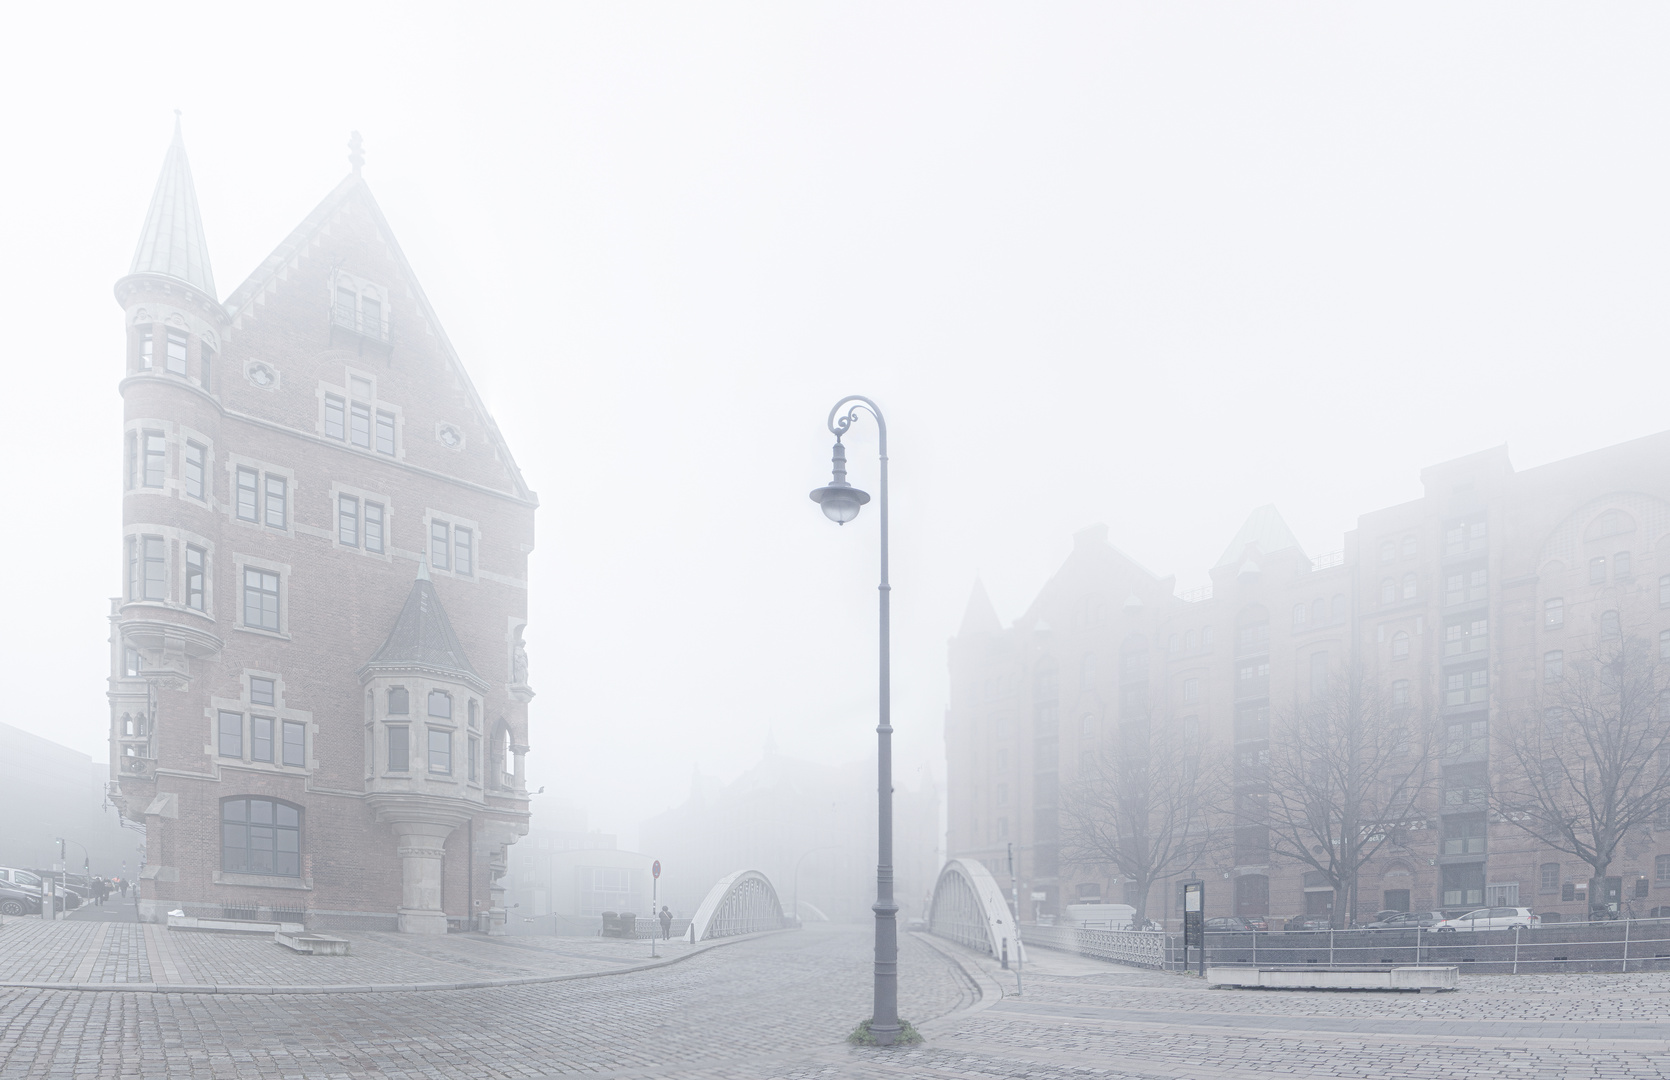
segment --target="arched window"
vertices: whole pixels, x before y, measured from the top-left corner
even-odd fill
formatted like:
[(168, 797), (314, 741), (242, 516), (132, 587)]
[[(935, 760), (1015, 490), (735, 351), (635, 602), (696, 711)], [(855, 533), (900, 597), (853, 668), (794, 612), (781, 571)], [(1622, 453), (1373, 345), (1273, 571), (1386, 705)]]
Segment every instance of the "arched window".
[(1397, 594), (1397, 586), (1395, 580), (1389, 577), (1381, 580), (1380, 591), (1380, 604), (1388, 605), (1396, 602)]
[(1417, 595), (1417, 577), (1415, 573), (1411, 572), (1405, 574), (1403, 578), (1402, 591), (1402, 598), (1406, 600), (1415, 599)]
[(1393, 681), (1390, 688), (1391, 699), (1393, 706), (1407, 706), (1410, 702), (1410, 682), (1407, 678)]
[(268, 798), (235, 797), (222, 800), (221, 824), (222, 872), (289, 877), (300, 877), (300, 808), (292, 804)]
[(1619, 614), (1616, 610), (1603, 611), (1601, 618), (1601, 632), (1603, 638), (1614, 639), (1621, 637), (1621, 624)]
[(1303, 603), (1299, 603), (1294, 606), (1292, 610), (1292, 622), (1295, 629), (1303, 628), (1306, 625), (1308, 612), (1307, 606)]
[(1391, 645), (1391, 654), (1394, 659), (1408, 658), (1410, 651), (1410, 637), (1408, 633), (1400, 630), (1393, 635)]

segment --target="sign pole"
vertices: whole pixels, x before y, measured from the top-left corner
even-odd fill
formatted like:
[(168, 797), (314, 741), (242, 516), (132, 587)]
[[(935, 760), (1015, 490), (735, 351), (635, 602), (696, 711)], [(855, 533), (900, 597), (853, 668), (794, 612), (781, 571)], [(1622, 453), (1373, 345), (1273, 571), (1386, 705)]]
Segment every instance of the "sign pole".
[(1012, 841), (1007, 846), (1008, 867), (1011, 877), (1011, 890), (1014, 909), (1011, 917), (1016, 956), (1017, 996), (1023, 996), (1022, 968), (1024, 963), (1020, 932), (1020, 908), (1018, 896), (1018, 880), (1015, 873)]
[(1189, 950), (1192, 945), (1197, 951), (1198, 973), (1204, 979), (1205, 942), (1204, 919), (1204, 904), (1205, 884), (1203, 880), (1193, 880), (1182, 883), (1184, 946), (1184, 970), (1188, 968)]
[(651, 912), (652, 926), (652, 958), (656, 958), (656, 929), (660, 927), (660, 922), (658, 906), (658, 881), (661, 871), (661, 865), (658, 859), (653, 861), (652, 868), (652, 908)]

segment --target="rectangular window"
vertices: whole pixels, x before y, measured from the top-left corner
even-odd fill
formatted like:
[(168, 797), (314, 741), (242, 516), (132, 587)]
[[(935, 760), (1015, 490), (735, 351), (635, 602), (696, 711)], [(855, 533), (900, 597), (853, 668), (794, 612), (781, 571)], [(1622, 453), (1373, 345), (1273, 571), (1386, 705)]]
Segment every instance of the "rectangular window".
[(275, 705), (275, 681), (271, 679), (258, 677), (250, 677), (250, 699), (252, 704), (271, 707)]
[(244, 572), (244, 621), (246, 626), (273, 631), (279, 631), (279, 576), (275, 573), (253, 568), (246, 568)]
[(1446, 753), (1452, 756), (1461, 756), (1484, 752), (1488, 727), (1487, 720), (1472, 720), (1447, 724)]
[(341, 440), (345, 438), (345, 402), (341, 397), (326, 394), (325, 399), (324, 424), (324, 432), (327, 437)]
[(1544, 660), (1544, 682), (1550, 683), (1559, 682), (1563, 674), (1563, 651), (1559, 650), (1546, 652)]
[(1453, 673), (1446, 676), (1446, 706), (1454, 706), (1486, 702), (1488, 698), (1488, 668), (1479, 668), (1471, 671)]
[(382, 316), (380, 300), (370, 295), (363, 295), (361, 299), (361, 333), (380, 340), (382, 336)]
[(471, 530), (458, 526), (454, 531), (454, 567), (457, 574), (469, 576), (473, 574), (473, 535)]
[(153, 369), (154, 345), (153, 330), (148, 327), (140, 331), (139, 346), (140, 369), (148, 371)]
[(206, 555), (204, 549), (194, 546), (187, 546), (185, 560), (186, 564), (185, 601), (189, 608), (199, 611), (205, 611), (205, 563)]
[(350, 441), (357, 446), (369, 449), (371, 445), (370, 420), (370, 406), (357, 402), (352, 402), (350, 410)]
[(428, 752), (428, 772), (434, 774), (451, 775), (451, 732), (431, 728), (427, 730)]
[(194, 442), (187, 442), (184, 457), (184, 471), (185, 491), (188, 496), (201, 500), (205, 498), (204, 489), (205, 447)]
[(301, 722), (284, 721), (282, 725), (282, 764), (286, 766), (305, 767), (305, 727)]
[(282, 477), (270, 473), (266, 475), (265, 500), (265, 524), (270, 527), (281, 529), (286, 528), (287, 513), (286, 480)]
[(444, 719), (452, 719), (452, 698), (442, 690), (432, 690), (428, 695), (427, 711), (429, 716)]
[(334, 321), (338, 324), (352, 329), (356, 328), (357, 304), (357, 297), (354, 291), (347, 288), (339, 287), (336, 292), (336, 302), (334, 308)]
[(236, 474), (236, 516), (241, 520), (255, 522), (259, 521), (258, 508), (258, 473), (253, 469), (238, 467)]
[(1474, 815), (1468, 814), (1447, 816), (1442, 819), (1444, 824), (1444, 836), (1441, 849), (1442, 855), (1483, 854), (1486, 849), (1486, 820), (1483, 814)]
[(129, 647), (125, 649), (124, 673), (128, 677), (139, 677), (141, 668), (141, 659), (139, 650)]
[(343, 546), (359, 547), (359, 501), (356, 497), (340, 494), (338, 511), (339, 527), (339, 541)]
[(1564, 618), (1563, 598), (1551, 598), (1545, 602), (1544, 608), (1545, 614), (1545, 628), (1553, 629), (1563, 626)]
[(273, 719), (269, 717), (251, 716), (251, 760), (269, 763), (274, 762), (273, 749)]
[(468, 774), (470, 782), (477, 782), (479, 778), (480, 746), (480, 739), (472, 736), (469, 740), (468, 753)]
[(186, 360), (187, 348), (187, 335), (181, 331), (170, 329), (166, 331), (166, 370), (170, 373), (182, 376), (187, 374)]
[(393, 456), (395, 453), (395, 418), (392, 413), (379, 410), (376, 414), (376, 451)]
[(1444, 655), (1448, 657), (1463, 656), (1476, 652), (1481, 652), (1486, 648), (1488, 637), (1488, 623), (1487, 619), (1466, 617), (1448, 622), (1445, 627)]
[(1552, 892), (1559, 890), (1561, 883), (1561, 869), (1559, 863), (1546, 863), (1541, 865), (1539, 879), (1539, 891)]
[(1606, 559), (1602, 556), (1598, 556), (1591, 559), (1589, 565), (1589, 582), (1593, 584), (1605, 583), (1606, 577)]
[(236, 758), (241, 758), (243, 753), (242, 740), (243, 717), (242, 713), (220, 711), (218, 723), (218, 752), (220, 756)]
[(409, 772), (409, 761), (408, 744), (409, 728), (404, 725), (393, 725), (388, 727), (388, 769), (392, 772)]
[(1613, 576), (1615, 581), (1628, 581), (1632, 579), (1632, 554), (1628, 551), (1622, 551), (1615, 555), (1613, 561)]
[(1487, 537), (1487, 522), (1482, 519), (1454, 522), (1447, 526), (1445, 535), (1446, 539), (1446, 556), (1453, 556), (1484, 550)]
[(448, 523), (441, 521), (431, 521), (431, 565), (438, 569), (448, 569), (450, 564), (449, 560)]
[(381, 554), (384, 550), (384, 509), (381, 505), (367, 501), (364, 507), (364, 532), (365, 550)]
[(143, 548), (143, 599), (148, 600), (161, 601), (166, 600), (166, 542), (162, 537), (146, 536), (142, 538)]
[(143, 472), (143, 483), (144, 487), (159, 488), (164, 486), (166, 440), (161, 432), (148, 431), (143, 434), (144, 455)]

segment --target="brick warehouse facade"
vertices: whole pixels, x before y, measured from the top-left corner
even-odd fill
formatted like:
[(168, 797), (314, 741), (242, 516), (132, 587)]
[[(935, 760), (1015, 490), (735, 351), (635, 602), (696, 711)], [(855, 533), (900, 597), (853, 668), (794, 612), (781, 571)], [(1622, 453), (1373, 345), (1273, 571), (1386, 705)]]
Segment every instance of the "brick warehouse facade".
[[(1577, 658), (1618, 629), (1651, 642), (1661, 668), (1670, 657), (1670, 431), (1521, 472), (1501, 447), (1423, 470), (1424, 497), (1362, 516), (1339, 553), (1308, 558), (1272, 506), (1255, 512), (1211, 572), (1211, 587), (1174, 596), (1174, 579), (1157, 577), (1114, 549), (1101, 525), (1076, 534), (1074, 550), (1023, 615), (1004, 628), (979, 584), (949, 650), (950, 704), (946, 714), (949, 852), (985, 862), (1007, 886), (1006, 843), (1014, 843), (1022, 898), (1044, 892), (1047, 915), (1078, 899), (1124, 900), (1123, 883), (1101, 868), (1065, 866), (1060, 857), (1060, 792), (1117, 736), (1127, 700), (1231, 751), (1236, 786), (1257, 787), (1272, 712), (1308, 693), (1316, 672), (1354, 663), (1396, 699), (1431, 702), (1441, 731), (1430, 815), (1383, 849), (1358, 876), (1358, 913), (1519, 905), (1567, 919), (1585, 917), (1589, 867), (1579, 859), (1544, 848), (1487, 811), (1485, 792), (1506, 761), (1493, 737), (1503, 717), (1531, 715), (1564, 658)], [(1207, 881), (1209, 915), (1331, 914), (1332, 891), (1304, 866), (1277, 864), (1239, 836), (1149, 896), (1151, 916), (1177, 918), (1177, 880), (1198, 875)], [(1629, 835), (1610, 871), (1622, 898), (1641, 914), (1670, 909), (1670, 828)]]
[(110, 690), (113, 793), (125, 816), (147, 827), (140, 917), (160, 921), (168, 911), (266, 918), (301, 911), (314, 928), (503, 931), (506, 848), (528, 830), (524, 767), (531, 693), (522, 642), (536, 503), (361, 177), (356, 135), (352, 171), (225, 302), (218, 301), (186, 155), (177, 125), (130, 272), (115, 287), (125, 317), (122, 596), (112, 602)]

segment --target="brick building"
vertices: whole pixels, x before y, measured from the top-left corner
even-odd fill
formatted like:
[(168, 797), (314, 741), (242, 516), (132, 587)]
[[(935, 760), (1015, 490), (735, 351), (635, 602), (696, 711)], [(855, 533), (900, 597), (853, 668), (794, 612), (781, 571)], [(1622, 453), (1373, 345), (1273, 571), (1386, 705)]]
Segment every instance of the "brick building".
[(356, 136), (351, 172), (224, 303), (218, 299), (186, 155), (177, 125), (131, 267), (114, 290), (124, 313), (122, 596), (112, 602), (110, 641), (112, 792), (127, 817), (146, 826), (141, 915), (305, 912), (311, 926), (439, 933), (465, 927), (503, 932), (505, 848), (526, 831), (527, 673), (522, 643), (536, 495), (528, 489), (361, 176)]
[[(1122, 702), (1135, 701), (1190, 733), (1231, 748), (1236, 785), (1253, 785), (1268, 745), (1271, 711), (1298, 699), (1320, 672), (1356, 664), (1396, 701), (1430, 702), (1441, 727), (1430, 816), (1380, 852), (1358, 876), (1358, 913), (1519, 904), (1570, 919), (1585, 913), (1588, 864), (1539, 845), (1486, 811), (1486, 792), (1503, 756), (1491, 737), (1504, 716), (1530, 715), (1563, 662), (1620, 633), (1646, 638), (1661, 661), (1670, 658), (1670, 431), (1518, 473), (1501, 447), (1423, 470), (1423, 497), (1363, 515), (1338, 552), (1307, 556), (1272, 506), (1255, 511), (1212, 570), (1210, 587), (1182, 593), (1111, 546), (1104, 526), (1082, 530), (1067, 560), (1022, 615), (1005, 628), (978, 583), (949, 651), (950, 699), (947, 720), (949, 853), (983, 860), (1006, 882), (1005, 844), (1014, 843), (1023, 896), (1043, 892), (1045, 914), (1081, 898), (1123, 899), (1123, 883), (1095, 869), (1061, 864), (1059, 793), (1117, 734)], [(1303, 866), (1278, 864), (1236, 839), (1192, 871), (1207, 880), (1209, 913), (1284, 916), (1330, 913), (1333, 892)], [(1623, 898), (1641, 914), (1670, 905), (1670, 829), (1629, 836), (1611, 870)], [(1176, 918), (1175, 881), (1150, 897), (1150, 914)]]

